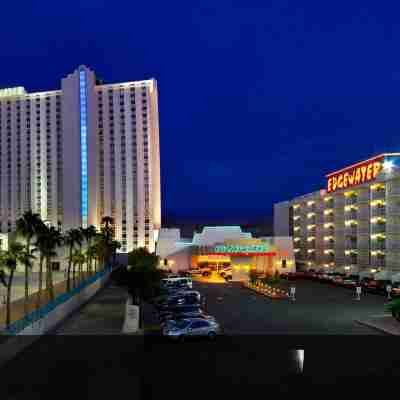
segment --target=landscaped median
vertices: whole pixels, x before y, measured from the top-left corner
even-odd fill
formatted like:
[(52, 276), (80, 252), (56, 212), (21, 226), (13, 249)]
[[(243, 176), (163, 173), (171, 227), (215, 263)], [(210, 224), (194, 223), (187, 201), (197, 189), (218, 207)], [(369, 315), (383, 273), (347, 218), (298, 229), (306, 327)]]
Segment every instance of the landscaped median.
[(244, 281), (243, 286), (251, 290), (260, 294), (268, 297), (272, 299), (286, 299), (290, 296), (286, 290), (268, 285), (269, 284), (253, 284), (249, 282), (245, 282)]

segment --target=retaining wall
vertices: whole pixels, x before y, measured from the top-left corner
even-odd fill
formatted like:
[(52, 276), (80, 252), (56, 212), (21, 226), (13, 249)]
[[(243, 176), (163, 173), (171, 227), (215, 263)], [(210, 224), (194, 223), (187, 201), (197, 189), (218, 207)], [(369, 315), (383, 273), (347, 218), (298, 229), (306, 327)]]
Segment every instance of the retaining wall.
[(111, 273), (111, 267), (97, 273), (69, 292), (56, 297), (54, 301), (48, 303), (20, 320), (14, 322), (3, 334), (12, 336), (0, 345), (0, 366), (11, 359), (18, 353), (40, 338), (40, 336), (51, 331), (64, 320), (73, 312), (88, 301), (92, 297), (103, 287), (109, 278)]

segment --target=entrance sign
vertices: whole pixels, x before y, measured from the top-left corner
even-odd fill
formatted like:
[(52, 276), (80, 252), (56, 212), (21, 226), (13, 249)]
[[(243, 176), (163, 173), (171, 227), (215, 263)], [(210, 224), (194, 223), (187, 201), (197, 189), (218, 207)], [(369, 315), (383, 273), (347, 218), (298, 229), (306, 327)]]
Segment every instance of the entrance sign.
[(379, 157), (356, 164), (345, 169), (327, 175), (327, 192), (330, 193), (345, 188), (351, 187), (368, 182), (373, 181), (381, 171), (383, 167), (384, 156), (379, 156)]
[(229, 255), (247, 255), (251, 256), (256, 255), (268, 255), (273, 256), (277, 253), (270, 251), (269, 247), (265, 244), (258, 244), (256, 245), (218, 245), (213, 248), (210, 254)]

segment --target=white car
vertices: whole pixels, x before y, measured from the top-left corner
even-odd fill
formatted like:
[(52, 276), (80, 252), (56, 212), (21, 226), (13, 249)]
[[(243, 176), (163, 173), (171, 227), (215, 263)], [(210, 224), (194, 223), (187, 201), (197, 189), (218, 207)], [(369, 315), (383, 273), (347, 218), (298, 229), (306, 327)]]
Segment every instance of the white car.
[(203, 272), (199, 269), (190, 269), (188, 272), (192, 275), (201, 275), (202, 273)]

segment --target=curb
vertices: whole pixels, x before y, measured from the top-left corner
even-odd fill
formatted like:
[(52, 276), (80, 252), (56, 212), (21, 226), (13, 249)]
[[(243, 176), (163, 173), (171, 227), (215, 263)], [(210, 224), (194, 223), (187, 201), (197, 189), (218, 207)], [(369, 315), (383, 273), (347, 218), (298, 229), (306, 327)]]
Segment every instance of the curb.
[(285, 296), (281, 295), (277, 296), (271, 296), (265, 293), (258, 291), (258, 290), (248, 286), (247, 285), (243, 285), (242, 287), (263, 296), (268, 298), (272, 300), (280, 300), (289, 299), (289, 296), (287, 295)]
[(376, 330), (393, 336), (399, 336), (400, 334), (400, 327), (398, 332), (394, 332), (394, 330), (389, 328), (383, 327), (371, 322), (362, 320), (355, 320), (355, 322), (359, 324)]

